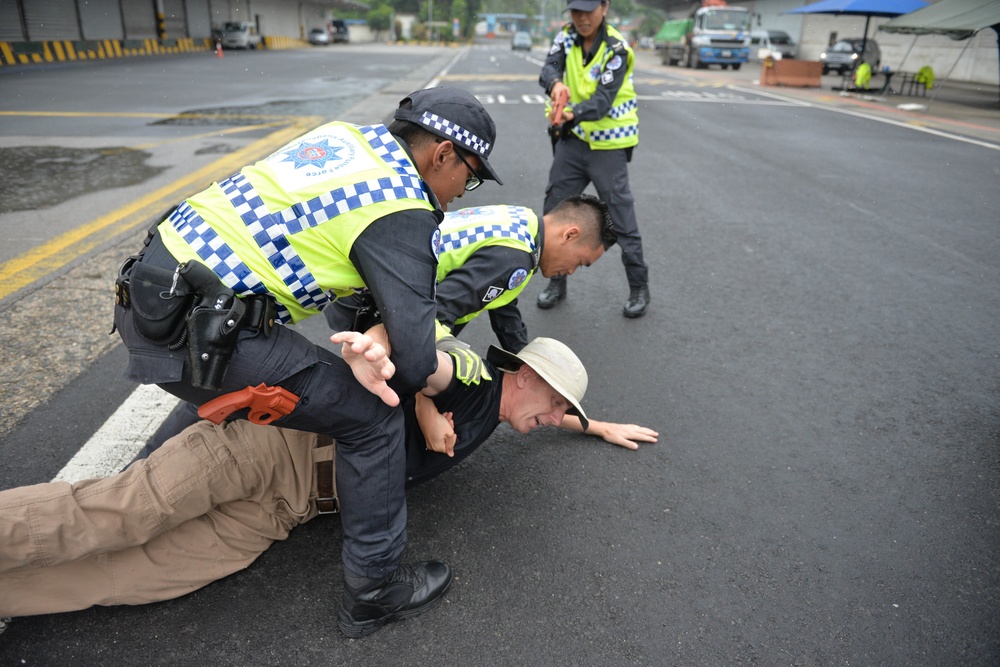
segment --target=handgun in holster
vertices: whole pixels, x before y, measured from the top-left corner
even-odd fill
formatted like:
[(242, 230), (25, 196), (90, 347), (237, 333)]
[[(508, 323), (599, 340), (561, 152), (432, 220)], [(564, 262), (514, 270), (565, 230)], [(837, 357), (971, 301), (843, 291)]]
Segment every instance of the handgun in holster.
[(556, 126), (549, 125), (547, 128), (547, 132), (549, 136), (553, 153), (554, 155), (556, 147), (558, 143), (561, 138), (561, 128)]
[(222, 395), (203, 404), (198, 410), (199, 417), (220, 424), (235, 411), (248, 408), (248, 420), (254, 423), (265, 425), (291, 413), (295, 408), (299, 400), (298, 396), (281, 387), (273, 387), (262, 383), (254, 387), (247, 387), (241, 390)]
[(213, 271), (199, 262), (189, 261), (179, 266), (178, 274), (198, 296), (186, 319), (189, 356), (193, 386), (213, 390), (220, 389), (241, 328), (246, 310), (245, 303), (237, 297), (232, 289), (224, 285)]
[(553, 153), (554, 155), (557, 144), (560, 140), (569, 138), (572, 134), (571, 130), (573, 125), (568, 121), (558, 126), (548, 126), (547, 131), (549, 135)]

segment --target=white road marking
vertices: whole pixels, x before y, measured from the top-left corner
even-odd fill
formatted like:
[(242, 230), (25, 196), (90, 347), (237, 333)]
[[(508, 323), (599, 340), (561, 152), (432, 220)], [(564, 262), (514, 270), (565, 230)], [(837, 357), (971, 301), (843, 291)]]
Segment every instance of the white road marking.
[(75, 455), (52, 481), (76, 482), (85, 479), (106, 477), (115, 474), (124, 468), (144, 446), (147, 440), (179, 401), (155, 385), (140, 385)]

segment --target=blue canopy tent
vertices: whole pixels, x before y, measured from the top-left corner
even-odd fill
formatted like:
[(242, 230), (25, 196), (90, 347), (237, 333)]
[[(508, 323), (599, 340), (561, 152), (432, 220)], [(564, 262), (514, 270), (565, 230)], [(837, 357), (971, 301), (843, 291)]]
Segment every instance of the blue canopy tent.
[(862, 45), (862, 55), (867, 44), (867, 36), (871, 17), (895, 17), (909, 13), (928, 6), (924, 0), (821, 0), (821, 1), (783, 12), (785, 14), (823, 14), (861, 16), (866, 16)]

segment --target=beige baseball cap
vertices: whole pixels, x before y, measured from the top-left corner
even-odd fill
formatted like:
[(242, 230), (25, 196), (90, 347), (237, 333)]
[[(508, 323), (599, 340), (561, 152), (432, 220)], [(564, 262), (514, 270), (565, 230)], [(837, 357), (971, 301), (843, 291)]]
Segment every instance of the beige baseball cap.
[(539, 336), (530, 342), (518, 353), (514, 354), (493, 345), (488, 350), (487, 359), (502, 370), (513, 371), (522, 364), (526, 364), (539, 374), (547, 383), (573, 405), (567, 412), (579, 417), (585, 430), (589, 427), (589, 421), (581, 405), (588, 383), (588, 375), (582, 362), (568, 346), (554, 339)]

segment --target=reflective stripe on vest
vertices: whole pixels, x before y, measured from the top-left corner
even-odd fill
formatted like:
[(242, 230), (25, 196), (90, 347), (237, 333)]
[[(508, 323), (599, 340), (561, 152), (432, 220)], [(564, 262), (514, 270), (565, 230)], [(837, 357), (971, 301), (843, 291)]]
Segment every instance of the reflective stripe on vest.
[[(261, 252), (280, 277), (299, 305), (306, 310), (320, 310), (336, 299), (335, 288), (324, 291), (289, 241), (290, 236), (371, 204), (394, 200), (429, 200), (419, 176), (406, 154), (383, 125), (358, 128), (369, 145), (396, 174), (342, 186), (275, 212), (270, 212), (250, 181), (240, 172), (218, 184)], [(167, 220), (202, 261), (239, 295), (262, 294), (270, 291), (219, 235), (188, 203), (184, 201)], [(293, 319), (290, 312), (279, 300), (277, 311), (278, 322), (287, 323)]]
[[(495, 237), (514, 239), (529, 247), (533, 255), (535, 248), (535, 241), (530, 231), (527, 214), (529, 210), (522, 207), (507, 206), (509, 221), (505, 223), (494, 223), (472, 227), (442, 234), (440, 246), (441, 254), (451, 252), (470, 245)], [(445, 214), (447, 219), (451, 214)]]

